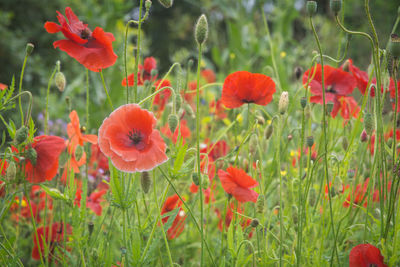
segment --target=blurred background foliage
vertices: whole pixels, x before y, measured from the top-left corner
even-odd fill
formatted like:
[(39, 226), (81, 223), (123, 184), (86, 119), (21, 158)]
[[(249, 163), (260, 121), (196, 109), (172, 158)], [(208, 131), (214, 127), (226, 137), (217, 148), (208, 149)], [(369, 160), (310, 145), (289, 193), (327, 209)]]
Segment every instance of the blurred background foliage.
[[(305, 15), (305, 0), (179, 0), (171, 8), (165, 9), (157, 1), (153, 1), (149, 16), (143, 26), (142, 59), (147, 56), (154, 56), (158, 61), (159, 73), (164, 74), (174, 61), (185, 65), (190, 58), (195, 59), (197, 54), (193, 34), (194, 23), (202, 12), (208, 16), (210, 29), (203, 66), (214, 70), (221, 82), (228, 73), (238, 70), (246, 70), (263, 73), (276, 77), (272, 71), (272, 56), (276, 58), (281, 88), (289, 87), (294, 78), (293, 69), (297, 66), (307, 69), (316, 46), (309, 29), (308, 19)], [(53, 49), (52, 42), (62, 38), (61, 33), (54, 35), (48, 34), (43, 26), (46, 21), (56, 21), (56, 9), (64, 14), (65, 7), (69, 5), (83, 22), (88, 23), (92, 30), (97, 26), (114, 34), (116, 40), (113, 44), (114, 50), (119, 57), (115, 65), (104, 71), (108, 87), (115, 106), (123, 103), (126, 94), (120, 82), (124, 76), (123, 61), (123, 49), (126, 22), (130, 19), (137, 19), (139, 1), (107, 0), (72, 0), (68, 1), (2, 0), (0, 4), (0, 82), (10, 84), (13, 74), (18, 82), (27, 42), (35, 44), (35, 50), (29, 58), (24, 78), (23, 88), (34, 92), (34, 118), (45, 109), (45, 97), (48, 80), (57, 60), (61, 60), (61, 68), (67, 79), (67, 86), (65, 92), (58, 92), (52, 86), (51, 103), (60, 103), (50, 106), (51, 117), (67, 119), (68, 108), (76, 109), (83, 119), (85, 103), (85, 68), (62, 51)], [(329, 9), (329, 0), (319, 0), (318, 5), (318, 15), (315, 20), (325, 53), (336, 57), (342, 53), (346, 36), (339, 30)], [(381, 43), (381, 48), (385, 47), (397, 15), (398, 1), (371, 1), (371, 10)], [(107, 112), (107, 107), (99, 73), (90, 72), (91, 110), (91, 127), (98, 127)], [(351, 29), (370, 32), (364, 9), (364, 1), (352, 1), (346, 0), (341, 15), (346, 26)], [(370, 46), (361, 38), (352, 38), (348, 57), (353, 58), (356, 65), (365, 70), (370, 62)], [(137, 29), (133, 26), (129, 31), (128, 70), (133, 71)], [(262, 11), (267, 19), (274, 46), (272, 54), (263, 20)], [(73, 100), (70, 107), (64, 102), (67, 97)]]

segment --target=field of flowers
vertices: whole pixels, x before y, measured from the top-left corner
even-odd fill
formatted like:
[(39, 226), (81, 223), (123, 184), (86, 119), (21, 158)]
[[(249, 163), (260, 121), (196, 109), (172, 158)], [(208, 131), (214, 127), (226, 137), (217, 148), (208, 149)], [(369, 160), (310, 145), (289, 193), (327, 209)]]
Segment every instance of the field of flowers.
[[(137, 0), (129, 17), (114, 19), (110, 13), (122, 14), (129, 5), (116, 0), (100, 8), (101, 4), (79, 9), (80, 1), (70, 1), (41, 22), (41, 33), (50, 42), (33, 41), (25, 44), (25, 51), (10, 55), (19, 60), (19, 72), (0, 81), (0, 266), (335, 266), (368, 267), (400, 266), (400, 120), (399, 116), (400, 6), (384, 15), (390, 23), (390, 29), (377, 26), (369, 0), (363, 0), (356, 18), (364, 27), (352, 27), (350, 5), (341, 0), (319, 1), (273, 1), (223, 0), (209, 1)], [(0, 5), (0, 18), (14, 19), (5, 6)], [(160, 14), (175, 18), (163, 23)], [(100, 16), (103, 9), (108, 15), (104, 19)], [(0, 49), (0, 58), (8, 48)]]

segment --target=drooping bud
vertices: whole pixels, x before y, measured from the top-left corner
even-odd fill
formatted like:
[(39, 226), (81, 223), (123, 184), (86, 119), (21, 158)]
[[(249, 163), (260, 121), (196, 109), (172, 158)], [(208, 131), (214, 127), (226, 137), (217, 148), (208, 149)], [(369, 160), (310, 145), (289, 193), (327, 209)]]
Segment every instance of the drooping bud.
[(197, 172), (193, 172), (192, 175), (192, 179), (193, 183), (197, 186), (199, 186), (200, 182), (200, 180)]
[(152, 4), (151, 0), (146, 0), (145, 3), (145, 9), (148, 10), (151, 8)]
[(307, 146), (311, 148), (312, 147), (314, 143), (314, 139), (313, 136), (308, 136), (306, 139)]
[(207, 175), (202, 174), (201, 177), (202, 188), (205, 189), (207, 189), (209, 186), (209, 177), (208, 179)]
[(206, 16), (203, 13), (199, 18), (196, 24), (195, 29), (195, 39), (198, 45), (200, 46), (204, 44), (207, 39), (208, 35), (208, 24)]
[(37, 153), (35, 149), (31, 147), (26, 151), (26, 157), (29, 161), (30, 159), (31, 164), (35, 166), (37, 161)]
[(288, 109), (289, 99), (288, 93), (289, 92), (286, 91), (282, 92), (279, 102), (279, 107), (278, 105), (279, 113), (282, 115), (284, 115)]
[(172, 134), (174, 133), (178, 125), (179, 120), (177, 115), (175, 114), (170, 114), (168, 117), (168, 123), (169, 129), (170, 129)]
[(340, 11), (342, 7), (342, 0), (330, 0), (330, 7), (332, 11), (335, 15), (336, 16)]
[(273, 130), (273, 125), (271, 122), (266, 128), (264, 134), (264, 135), (267, 140), (272, 136)]
[(304, 109), (306, 107), (307, 103), (307, 98), (306, 97), (302, 97), (300, 100), (301, 107)]
[(303, 74), (303, 69), (301, 67), (297, 66), (296, 66), (294, 70), (294, 72), (296, 80), (299, 80), (301, 77), (302, 72)]
[(23, 126), (16, 131), (15, 140), (16, 144), (18, 145), (22, 143), (26, 140), (28, 136), (29, 130), (26, 126)]
[(191, 106), (187, 103), (185, 103), (184, 106), (184, 108), (187, 112), (190, 117), (195, 118), (195, 114)]
[(259, 220), (256, 218), (254, 218), (251, 222), (250, 226), (254, 228), (256, 228), (259, 224)]
[(66, 81), (65, 76), (62, 72), (57, 72), (55, 76), (55, 84), (57, 88), (58, 88), (60, 92), (63, 92), (66, 85)]
[(34, 45), (32, 43), (28, 43), (26, 46), (26, 53), (28, 56), (32, 54), (30, 53), (32, 53), (34, 49)]
[(159, 0), (159, 3), (165, 7), (166, 8), (170, 8), (173, 4), (173, 0)]
[(14, 178), (15, 180), (16, 174), (16, 166), (14, 162), (15, 161), (11, 161), (8, 165), (6, 172), (6, 179), (9, 181), (13, 180)]
[(257, 199), (256, 204), (256, 212), (259, 213), (263, 213), (264, 211), (265, 198), (264, 195), (260, 194)]
[(391, 34), (391, 37), (389, 42), (388, 49), (390, 53), (394, 58), (395, 59), (399, 59), (400, 57), (400, 37), (396, 34)]
[(366, 142), (368, 137), (368, 135), (365, 130), (363, 130), (360, 137), (361, 142)]
[(374, 129), (374, 119), (372, 114), (370, 113), (366, 113), (364, 116), (364, 128), (366, 132), (370, 137)]
[(152, 182), (151, 178), (150, 173), (145, 171), (141, 173), (141, 187), (144, 193), (147, 194), (149, 192)]
[(306, 5), (306, 9), (308, 16), (312, 17), (316, 12), (317, 10), (317, 5), (316, 1), (307, 1)]
[(176, 111), (179, 111), (182, 106), (182, 102), (183, 100), (181, 95), (179, 94), (177, 94), (175, 98)]

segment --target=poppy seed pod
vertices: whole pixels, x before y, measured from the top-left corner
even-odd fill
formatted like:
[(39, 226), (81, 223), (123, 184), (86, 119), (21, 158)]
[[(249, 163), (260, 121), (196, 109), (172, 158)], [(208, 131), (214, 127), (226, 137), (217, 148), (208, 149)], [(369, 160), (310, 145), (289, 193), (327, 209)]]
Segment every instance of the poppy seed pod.
[(26, 158), (31, 162), (33, 166), (35, 166), (37, 161), (37, 153), (35, 149), (31, 147), (32, 148), (29, 148), (26, 152)]
[(312, 147), (314, 143), (314, 139), (313, 136), (309, 136), (306, 138), (306, 142), (308, 147)]
[(199, 18), (196, 24), (195, 29), (195, 39), (196, 41), (199, 46), (203, 45), (207, 39), (208, 35), (208, 22), (206, 17), (203, 13)]
[(303, 70), (302, 68), (297, 66), (298, 67), (295, 67), (294, 71), (296, 79), (297, 80), (299, 80), (301, 77), (302, 72), (303, 74)]
[(366, 132), (370, 137), (374, 128), (374, 119), (372, 114), (370, 113), (366, 113), (364, 116), (364, 128)]
[(34, 45), (32, 43), (28, 43), (26, 46), (26, 53), (27, 55), (31, 55), (31, 53), (32, 53), (34, 49)]
[(55, 84), (57, 88), (58, 88), (60, 92), (63, 92), (66, 85), (66, 81), (65, 76), (62, 72), (57, 72), (55, 76)]
[(173, 4), (173, 0), (159, 0), (159, 3), (165, 7), (166, 8), (170, 8)]
[(15, 140), (16, 144), (18, 145), (22, 143), (27, 139), (29, 130), (26, 126), (22, 126), (21, 128), (16, 131)]
[(250, 223), (251, 227), (256, 228), (259, 224), (259, 220), (256, 218), (255, 218), (251, 221), (251, 225)]
[(278, 108), (281, 115), (284, 115), (288, 109), (289, 100), (288, 93), (289, 92), (286, 91), (282, 92), (279, 102)]
[(176, 114), (170, 114), (168, 117), (168, 124), (169, 128), (171, 131), (171, 133), (174, 133), (178, 125), (179, 120)]
[(149, 192), (151, 184), (152, 184), (152, 179), (151, 181), (150, 173), (145, 171), (141, 173), (141, 187), (144, 193), (147, 194)]
[(16, 166), (14, 162), (12, 161), (13, 162), (9, 163), (6, 171), (6, 180), (10, 181), (14, 179), (16, 176)]
[(331, 0), (330, 3), (330, 7), (333, 12), (335, 15), (336, 16), (340, 11), (342, 7), (342, 0)]
[(388, 49), (391, 55), (396, 59), (400, 58), (400, 38), (399, 36), (395, 34), (391, 34), (391, 37), (389, 43)]
[(317, 5), (316, 1), (307, 1), (306, 6), (306, 10), (308, 15), (311, 17), (316, 13), (317, 9)]
[(307, 103), (307, 98), (306, 97), (302, 97), (300, 100), (301, 107), (304, 109), (306, 107)]

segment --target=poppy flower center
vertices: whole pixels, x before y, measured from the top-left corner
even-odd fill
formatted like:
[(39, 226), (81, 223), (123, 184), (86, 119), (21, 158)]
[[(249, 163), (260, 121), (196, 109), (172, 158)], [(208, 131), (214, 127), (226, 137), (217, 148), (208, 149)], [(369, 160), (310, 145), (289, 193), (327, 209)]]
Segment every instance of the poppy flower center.
[(82, 30), (80, 34), (82, 39), (89, 39), (91, 36), (91, 32), (89, 28), (86, 28)]
[(254, 100), (242, 99), (242, 102), (247, 103), (254, 103)]
[(133, 130), (129, 132), (128, 137), (130, 140), (132, 145), (136, 147), (137, 149), (142, 150), (144, 147), (144, 143), (142, 142), (144, 138), (144, 135), (140, 132), (135, 129), (133, 129)]
[(335, 93), (337, 92), (334, 90), (334, 85), (330, 85), (326, 87), (326, 92)]

